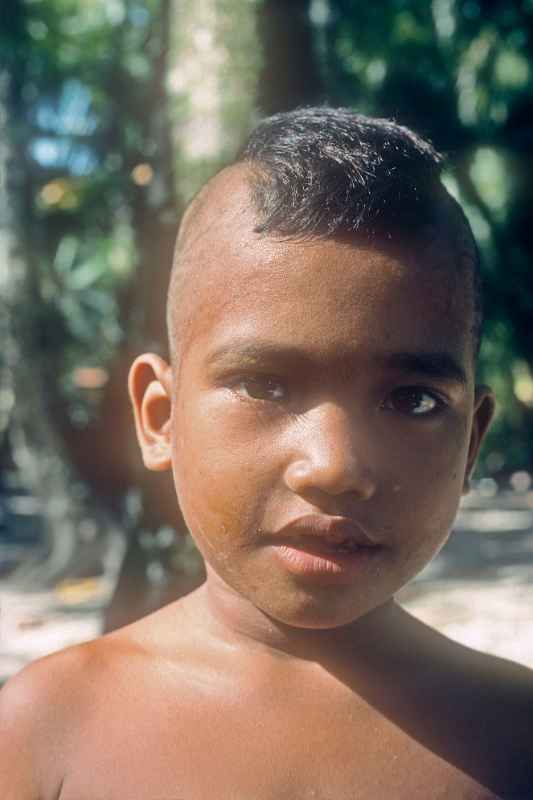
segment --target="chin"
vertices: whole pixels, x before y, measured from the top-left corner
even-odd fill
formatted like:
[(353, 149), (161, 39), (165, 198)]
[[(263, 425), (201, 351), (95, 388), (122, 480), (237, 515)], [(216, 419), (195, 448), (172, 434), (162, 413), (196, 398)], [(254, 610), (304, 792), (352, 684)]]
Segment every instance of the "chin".
[(294, 597), (282, 606), (278, 604), (273, 608), (271, 603), (263, 604), (256, 606), (272, 618), (283, 624), (296, 628), (312, 630), (329, 630), (346, 626), (357, 622), (386, 601), (379, 602), (351, 603), (345, 599), (339, 599), (335, 602), (331, 597), (306, 597), (295, 601)]

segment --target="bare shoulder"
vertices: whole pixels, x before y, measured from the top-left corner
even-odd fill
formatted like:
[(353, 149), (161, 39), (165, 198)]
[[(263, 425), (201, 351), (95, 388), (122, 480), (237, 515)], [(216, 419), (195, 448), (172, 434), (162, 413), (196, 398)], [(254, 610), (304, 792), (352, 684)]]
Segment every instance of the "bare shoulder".
[(129, 643), (129, 636), (103, 637), (92, 642), (69, 648), (33, 662), (6, 683), (0, 692), (0, 795), (3, 800), (56, 800), (59, 794), (65, 768), (72, 756), (79, 733), (98, 708), (104, 708), (107, 701), (112, 695), (111, 678), (120, 674), (122, 664), (126, 663), (128, 652), (136, 646)]
[[(457, 699), (464, 706), (466, 719), (470, 721), (473, 736), (477, 734), (480, 751), (483, 755), (487, 774), (491, 785), (503, 800), (533, 800), (533, 671), (527, 667), (498, 657), (465, 648), (459, 657), (459, 665), (464, 668), (463, 681), (464, 688), (458, 692)], [(476, 698), (469, 702), (469, 696)]]
[(523, 665), (483, 653), (475, 653), (471, 658), (475, 668), (473, 672), (479, 682), (479, 697), (481, 709), (479, 716), (486, 731), (486, 738), (493, 765), (496, 765), (500, 776), (499, 791), (503, 798), (513, 800), (531, 800), (533, 796), (533, 670)]
[(69, 649), (34, 662), (10, 680), (0, 691), (0, 737), (2, 744), (0, 751), (0, 796), (9, 800), (47, 800), (58, 795), (61, 782), (61, 764), (64, 741), (74, 716), (80, 706), (81, 675), (85, 673), (92, 659), (91, 649), (88, 645)]
[(44, 725), (57, 724), (82, 706), (85, 687), (94, 680), (97, 674), (102, 671), (110, 647), (105, 637), (88, 643), (68, 648), (35, 661), (27, 666), (7, 683), (0, 693), (0, 718), (4, 723), (9, 720), (21, 724), (25, 724), (27, 716), (36, 727)]
[(477, 651), (451, 640), (411, 617), (405, 624), (408, 642), (413, 654), (412, 661), (418, 695), (425, 698), (425, 719), (439, 720), (438, 730), (443, 732), (441, 740), (435, 733), (435, 741), (444, 756), (506, 800), (527, 800), (533, 798), (533, 671), (527, 667), (500, 657)]

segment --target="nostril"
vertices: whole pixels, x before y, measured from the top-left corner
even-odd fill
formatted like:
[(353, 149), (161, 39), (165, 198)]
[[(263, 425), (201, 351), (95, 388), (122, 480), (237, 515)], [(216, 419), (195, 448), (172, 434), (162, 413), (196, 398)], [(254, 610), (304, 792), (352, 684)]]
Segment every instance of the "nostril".
[(332, 495), (338, 495), (348, 493), (357, 495), (361, 499), (369, 499), (375, 492), (375, 483), (369, 471), (354, 459), (341, 459), (337, 458), (328, 461), (309, 458), (296, 460), (289, 465), (285, 474), (285, 480), (289, 489), (297, 494), (308, 494), (314, 491), (318, 491)]

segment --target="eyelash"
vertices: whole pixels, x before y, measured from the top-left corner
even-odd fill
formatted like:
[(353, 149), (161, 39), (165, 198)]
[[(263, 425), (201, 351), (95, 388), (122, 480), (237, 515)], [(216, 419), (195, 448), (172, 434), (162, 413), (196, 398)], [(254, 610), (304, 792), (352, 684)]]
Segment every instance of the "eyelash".
[[(415, 385), (399, 386), (392, 391), (381, 405), (381, 408), (399, 413), (412, 418), (416, 417), (427, 418), (435, 416), (442, 412), (447, 406), (447, 402), (434, 390), (424, 386)], [(277, 405), (288, 399), (288, 391), (285, 379), (273, 375), (255, 375), (247, 377), (239, 377), (232, 381), (229, 388), (242, 400), (263, 403), (271, 403)], [(398, 409), (393, 402), (394, 397), (398, 397), (403, 392), (403, 399), (411, 400), (415, 397), (428, 396), (435, 405), (428, 410), (420, 412)], [(270, 396), (259, 397), (252, 394), (249, 389), (252, 384), (259, 388), (258, 393), (272, 391), (281, 390), (280, 396)]]

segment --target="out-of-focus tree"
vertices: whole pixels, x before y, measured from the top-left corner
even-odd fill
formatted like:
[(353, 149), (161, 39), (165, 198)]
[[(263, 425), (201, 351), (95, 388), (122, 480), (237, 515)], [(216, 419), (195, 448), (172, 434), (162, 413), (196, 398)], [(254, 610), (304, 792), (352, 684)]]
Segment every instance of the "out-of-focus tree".
[[(18, 581), (31, 582), (37, 563), (42, 581), (52, 580), (71, 565), (76, 554), (100, 533), (100, 538), (113, 532), (111, 520), (98, 508), (88, 507), (86, 490), (73, 471), (61, 437), (53, 424), (53, 394), (50, 390), (50, 367), (40, 337), (43, 306), (39, 271), (38, 246), (38, 209), (33, 203), (31, 178), (26, 166), (26, 155), (31, 139), (30, 131), (20, 114), (28, 77), (25, 55), (31, 47), (23, 6), (18, 0), (9, 0), (1, 46), (3, 56), (0, 75), (0, 291), (2, 299), (0, 373), (0, 432), (3, 458), (18, 474), (23, 489), (31, 493), (39, 509), (45, 535), (42, 544), (17, 572)], [(7, 464), (3, 462), (2, 483), (5, 490)]]
[(325, 88), (323, 83), (311, 11), (314, 4), (308, 0), (266, 0), (258, 4), (258, 29), (262, 50), (263, 66), (258, 87), (257, 105), (262, 114), (268, 115), (300, 106), (317, 104), (325, 99)]
[[(87, 4), (69, 0), (55, 0), (46, 4), (9, 0), (0, 50), (9, 55), (13, 89), (9, 111), (17, 152), (11, 159), (19, 174), (17, 197), (23, 205), (25, 274), (29, 288), (11, 315), (24, 330), (31, 357), (18, 360), (34, 373), (34, 393), (17, 392), (16, 414), (5, 420), (13, 446), (19, 415), (41, 436), (39, 458), (43, 467), (56, 449), (65, 468), (71, 466), (67, 492), (49, 491), (52, 508), (64, 507), (66, 518), (74, 511), (79, 493), (91, 498), (90, 511), (81, 528), (81, 539), (91, 541), (101, 532), (110, 510), (122, 515), (124, 494), (138, 483), (139, 468), (126, 397), (126, 374), (132, 351), (152, 336), (151, 291), (157, 293), (158, 264), (169, 265), (177, 214), (172, 178), (173, 156), (161, 101), (168, 3), (98, 2)], [(79, 551), (79, 524), (53, 527), (55, 537), (64, 547), (51, 547), (48, 574), (56, 579), (65, 569), (79, 571), (84, 559)], [(38, 375), (46, 376), (42, 407), (38, 410), (29, 402), (39, 396)], [(70, 546), (71, 560), (58, 563), (57, 554)], [(133, 527), (138, 527), (140, 513), (127, 514)], [(4, 462), (17, 453), (13, 447), (4, 449)], [(31, 472), (18, 469), (23, 485)], [(7, 267), (12, 274), (17, 264), (11, 257)]]

